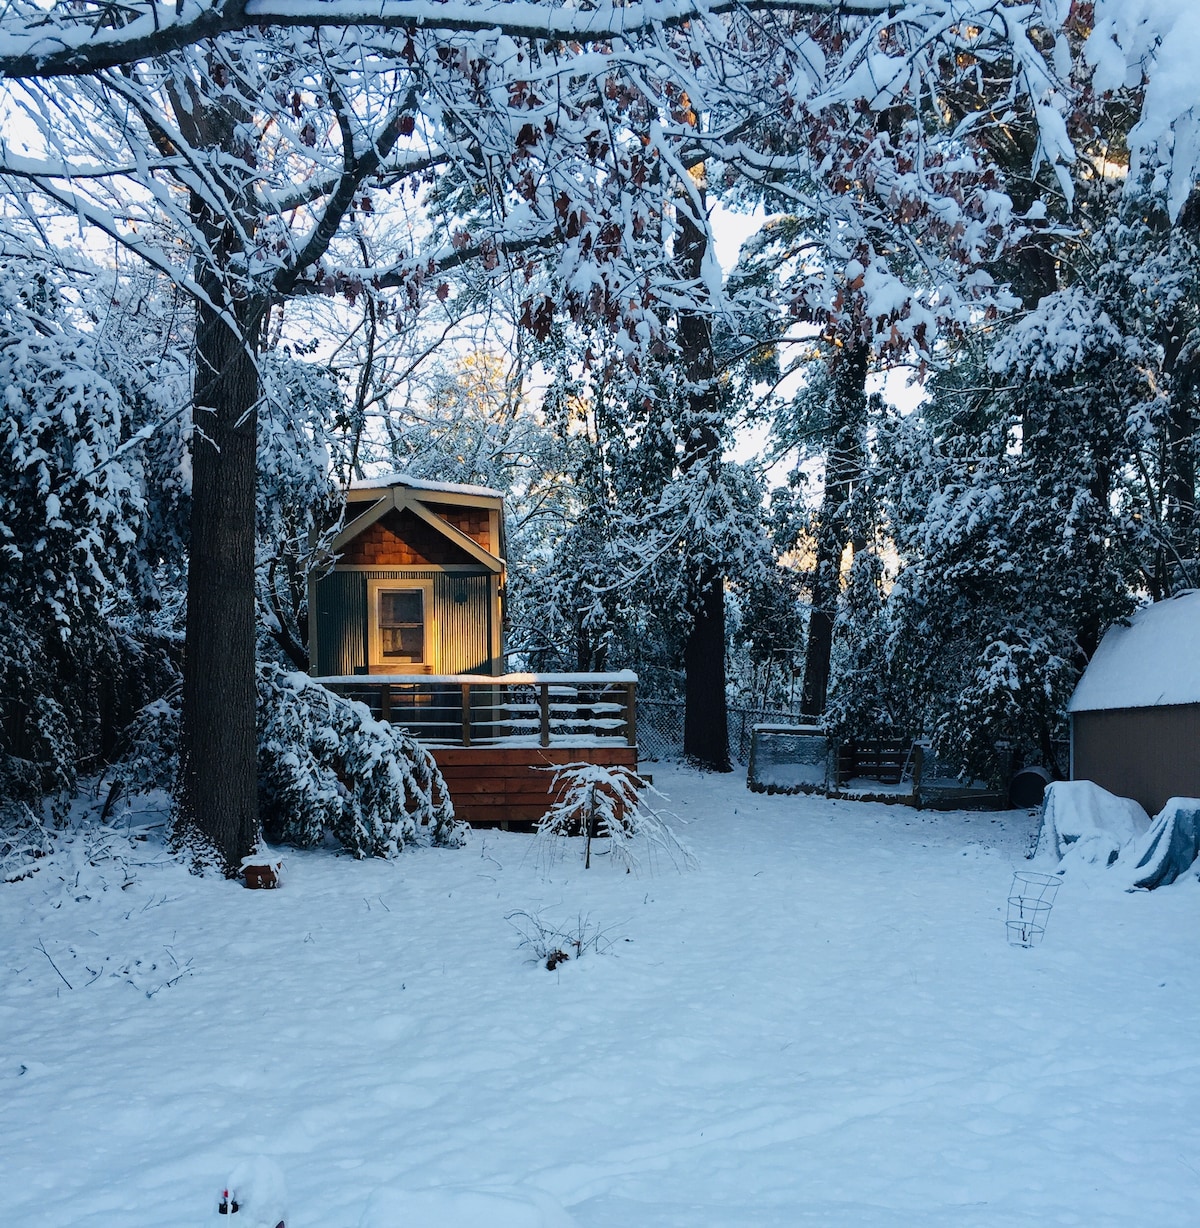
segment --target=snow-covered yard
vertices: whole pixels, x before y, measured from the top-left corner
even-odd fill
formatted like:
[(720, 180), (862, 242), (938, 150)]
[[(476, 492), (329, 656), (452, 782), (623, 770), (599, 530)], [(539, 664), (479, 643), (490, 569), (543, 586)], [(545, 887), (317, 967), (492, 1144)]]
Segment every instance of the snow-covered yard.
[[(0, 890), (0, 1166), (5, 1224), (89, 1228), (218, 1224), (216, 1197), (237, 1162), (267, 1156), (286, 1181), (289, 1228), (400, 1227), (405, 1207), (423, 1207), (428, 1223), (494, 1228), (560, 1221), (517, 1208), (561, 1204), (581, 1228), (744, 1226), (1194, 1225), (1200, 1204), (1199, 887), (1192, 877), (1154, 893), (1127, 894), (1100, 875), (1065, 880), (1039, 949), (1009, 947), (1004, 922), (1008, 888), (1034, 822), (1024, 813), (974, 815), (747, 793), (742, 778), (658, 770), (699, 866), (679, 873), (667, 862), (628, 876), (606, 862), (586, 872), (574, 852), (554, 862), (528, 836), (476, 832), (466, 850), (410, 850), (396, 864), (292, 853), (285, 889), (268, 893), (192, 878), (172, 863), (143, 866), (125, 890), (119, 869), (81, 867), (68, 883), (48, 869)], [(534, 962), (507, 916), (517, 911), (572, 932), (582, 921), (599, 932), (599, 948), (550, 972)], [(448, 1192), (450, 1187), (506, 1187), (509, 1198)]]

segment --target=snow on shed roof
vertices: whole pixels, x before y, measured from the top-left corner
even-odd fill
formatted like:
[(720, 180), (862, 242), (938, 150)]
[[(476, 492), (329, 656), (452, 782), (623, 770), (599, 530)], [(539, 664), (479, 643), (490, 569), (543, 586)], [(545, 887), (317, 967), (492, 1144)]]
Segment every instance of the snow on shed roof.
[(1108, 630), (1078, 684), (1067, 709), (1073, 712), (1200, 703), (1200, 590), (1191, 590), (1135, 611), (1128, 625), (1114, 625)]
[(501, 499), (503, 495), (501, 491), (481, 486), (432, 481), (419, 478), (403, 472), (392, 472), (375, 477), (351, 480), (350, 490), (371, 490), (401, 486), (424, 491), (477, 496)]

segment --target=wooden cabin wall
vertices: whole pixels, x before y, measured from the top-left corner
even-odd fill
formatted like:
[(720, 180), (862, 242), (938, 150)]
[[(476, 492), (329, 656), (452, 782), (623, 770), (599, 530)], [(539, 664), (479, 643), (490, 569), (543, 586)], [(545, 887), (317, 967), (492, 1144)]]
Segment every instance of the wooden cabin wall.
[[(365, 568), (353, 570), (337, 570), (319, 580), (316, 587), (317, 623), (316, 676), (350, 675), (366, 666), (368, 580), (433, 581), (433, 616), (436, 620), (435, 659), (432, 672), (444, 674), (473, 673), (491, 674), (500, 668), (492, 654), (493, 619), (492, 578), (488, 573), (445, 572), (433, 569), (394, 570)], [(455, 599), (460, 594), (466, 599), (460, 602)]]

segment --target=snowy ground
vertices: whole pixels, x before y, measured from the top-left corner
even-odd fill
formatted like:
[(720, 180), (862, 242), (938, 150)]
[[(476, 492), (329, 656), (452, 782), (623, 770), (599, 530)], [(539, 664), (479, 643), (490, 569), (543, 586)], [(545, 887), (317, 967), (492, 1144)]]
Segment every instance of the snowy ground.
[[(268, 893), (192, 878), (172, 863), (143, 866), (125, 890), (118, 869), (37, 876), (0, 889), (0, 1164), (5, 1224), (84, 1228), (218, 1225), (216, 1194), (235, 1163), (263, 1155), (278, 1166), (288, 1191), (288, 1228), (390, 1228), (415, 1206), (443, 1228), (571, 1223), (544, 1209), (560, 1203), (581, 1228), (752, 1226), (1194, 1225), (1200, 1204), (1199, 885), (1191, 878), (1154, 893), (1125, 894), (1099, 875), (1063, 883), (1040, 949), (1010, 948), (1003, 919), (1012, 870), (1022, 867), (1032, 821), (1025, 815), (919, 814), (903, 807), (748, 794), (742, 780), (656, 769), (680, 816), (700, 866), (623, 875), (607, 863), (586, 872), (573, 854), (549, 865), (528, 836), (477, 832), (465, 851), (419, 850), (392, 864), (292, 853), (285, 889)], [(550, 972), (533, 962), (506, 916), (518, 909), (571, 931), (583, 915), (607, 947)], [(507, 1187), (509, 1195), (450, 1193), (450, 1187)]]

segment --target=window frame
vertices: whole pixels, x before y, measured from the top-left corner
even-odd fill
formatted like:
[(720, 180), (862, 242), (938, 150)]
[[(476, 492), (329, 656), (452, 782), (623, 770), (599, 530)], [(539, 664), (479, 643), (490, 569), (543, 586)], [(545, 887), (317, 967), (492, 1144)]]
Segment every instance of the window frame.
[[(433, 672), (434, 621), (433, 600), (433, 580), (402, 578), (368, 579), (369, 672), (373, 674), (429, 674)], [(382, 650), (381, 604), (383, 593), (421, 592), (422, 598), (423, 629), (422, 662), (399, 662), (386, 660)]]

